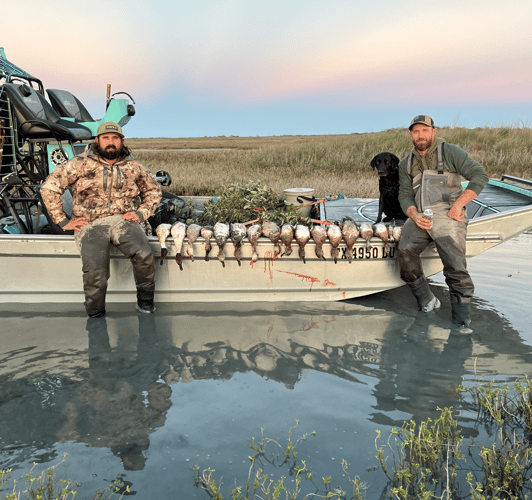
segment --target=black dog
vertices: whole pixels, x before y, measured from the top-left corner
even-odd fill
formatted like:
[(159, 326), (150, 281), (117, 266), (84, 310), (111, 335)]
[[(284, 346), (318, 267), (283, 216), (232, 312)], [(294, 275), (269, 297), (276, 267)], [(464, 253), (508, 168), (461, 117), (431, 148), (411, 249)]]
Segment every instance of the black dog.
[(377, 170), (379, 178), (379, 209), (376, 223), (380, 222), (384, 213), (385, 215), (383, 222), (389, 222), (393, 220), (404, 220), (407, 218), (402, 209), (398, 201), (399, 185), (399, 176), (398, 169), (399, 159), (393, 153), (383, 152), (375, 156), (371, 161), (371, 166), (373, 170)]

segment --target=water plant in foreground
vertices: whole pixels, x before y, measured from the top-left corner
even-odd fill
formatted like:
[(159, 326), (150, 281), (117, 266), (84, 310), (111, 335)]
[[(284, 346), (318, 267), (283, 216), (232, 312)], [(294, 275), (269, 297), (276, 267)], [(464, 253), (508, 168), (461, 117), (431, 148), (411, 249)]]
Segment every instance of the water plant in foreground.
[[(477, 381), (472, 387), (458, 387), (465, 410), (478, 412), (475, 425), (484, 429), (483, 442), (465, 439), (455, 417), (456, 411), (452, 407), (439, 409), (439, 417), (417, 423), (413, 420), (407, 421), (398, 429), (392, 428), (384, 444), (379, 444), (383, 435), (378, 429), (375, 442), (378, 465), (370, 470), (382, 470), (387, 481), (380, 498), (395, 498), (401, 500), (420, 499), (525, 500), (531, 497), (532, 485), (532, 421), (532, 390), (529, 379), (515, 381), (513, 385)], [(367, 497), (367, 485), (357, 476), (352, 477), (345, 459), (341, 463), (342, 479), (338, 481), (330, 476), (317, 478), (310, 465), (310, 460), (301, 460), (299, 448), (315, 431), (294, 439), (293, 434), (299, 423), (296, 419), (296, 424), (289, 429), (286, 444), (264, 436), (263, 429), (259, 440), (252, 439), (250, 446), (252, 453), (245, 483), (231, 489), (230, 498), (234, 500), (322, 499), (361, 500)], [(0, 470), (0, 500), (72, 500), (76, 495), (76, 488), (81, 485), (70, 480), (57, 480), (56, 469), (65, 459), (66, 454), (62, 461), (36, 475), (33, 468), (24, 476), (24, 482), (13, 481), (13, 487), (8, 486), (11, 470)], [(193, 471), (195, 485), (202, 488), (212, 499), (223, 500), (222, 480), (215, 477), (215, 470), (210, 468), (200, 469), (198, 458)], [(99, 500), (131, 494), (127, 485), (115, 480), (109, 487), (92, 495), (90, 500)], [(276, 479), (271, 468), (287, 472)]]
[[(307, 465), (305, 460), (298, 461), (297, 447), (310, 436), (305, 434), (293, 442), (292, 433), (299, 423), (296, 419), (296, 425), (289, 429), (287, 442), (284, 447), (276, 440), (264, 437), (264, 430), (261, 428), (261, 439), (256, 442), (254, 437), (249, 447), (256, 453), (248, 457), (251, 463), (245, 485), (241, 486), (237, 485), (231, 490), (231, 499), (236, 500), (276, 500), (282, 497), (291, 500), (303, 498), (346, 499), (362, 500), (365, 496), (365, 485), (360, 481), (359, 477), (351, 478), (348, 471), (347, 461), (342, 460), (342, 469), (352, 490), (350, 498), (342, 488), (332, 488), (330, 476), (321, 478), (321, 484), (316, 484), (313, 472)], [(209, 496), (215, 500), (222, 500), (221, 485), (220, 479), (217, 484), (213, 477), (214, 470), (208, 468), (201, 471), (198, 462), (194, 468), (195, 484), (205, 490)], [(286, 475), (274, 481), (265, 471), (265, 466), (276, 467), (288, 466), (288, 475), (293, 478), (294, 488), (290, 489), (285, 485)], [(304, 485), (312, 491), (305, 492)], [(315, 436), (315, 431), (310, 434)]]
[[(478, 381), (473, 388), (458, 387), (465, 405), (478, 412), (477, 423), (487, 427), (486, 436), (493, 436), (493, 442), (489, 444), (466, 440), (454, 416), (456, 412), (452, 407), (439, 409), (439, 417), (417, 423), (413, 420), (407, 421), (398, 429), (392, 428), (385, 443), (379, 444), (382, 437), (381, 431), (377, 430), (376, 445), (376, 456), (379, 463), (373, 470), (383, 470), (388, 482), (379, 498), (414, 499), (453, 499), (470, 498), (474, 500), (524, 500), (529, 498), (532, 487), (532, 459), (530, 445), (532, 441), (531, 415), (532, 411), (532, 389), (527, 379), (515, 381), (513, 388), (506, 385), (499, 387), (494, 382), (485, 384)], [(260, 442), (253, 439), (250, 447), (256, 453), (249, 457), (251, 464), (245, 485), (232, 488), (231, 498), (235, 500), (274, 500), (282, 497), (292, 500), (304, 498), (328, 498), (358, 500), (366, 497), (366, 487), (359, 477), (351, 478), (346, 460), (342, 460), (342, 471), (352, 491), (332, 487), (332, 477), (324, 477), (316, 482), (313, 472), (305, 460), (299, 460), (297, 446), (308, 437), (306, 434), (293, 443), (291, 434), (297, 425), (289, 430), (288, 440), (285, 446), (261, 433)], [(208, 468), (201, 471), (198, 462), (194, 470), (195, 484), (203, 488), (212, 499), (222, 500), (222, 481), (215, 482), (214, 470)], [(288, 466), (288, 475), (294, 478), (295, 487), (291, 490), (286, 487), (284, 475), (276, 480), (265, 472), (265, 466)], [(307, 489), (302, 488), (305, 480)]]
[(439, 409), (441, 415), (433, 422), (430, 418), (418, 425), (414, 420), (406, 421), (400, 430), (392, 428), (387, 442), (387, 446), (393, 465), (389, 467), (383, 446), (377, 446), (378, 441), (381, 437), (381, 432), (377, 430), (376, 446), (379, 463), (389, 482), (393, 496), (400, 499), (425, 498), (442, 497), (450, 497), (451, 492), (457, 490), (457, 473), (460, 461), (464, 460), (465, 456), (461, 449), (463, 438), (452, 415), (452, 408)]
[[(1, 496), (2, 500), (19, 500), (23, 499), (34, 500), (72, 500), (77, 495), (77, 488), (81, 485), (69, 479), (58, 479), (56, 470), (58, 466), (66, 460), (66, 453), (60, 462), (44, 470), (38, 476), (34, 472), (36, 465), (34, 462), (32, 469), (24, 476), (24, 483), (20, 483), (16, 480), (13, 481), (13, 485), (10, 491)], [(129, 493), (129, 487), (125, 485), (120, 481), (117, 480), (112, 482), (110, 486), (101, 491), (97, 490), (90, 498), (90, 500), (100, 500), (107, 499), (114, 497), (118, 500), (122, 498), (124, 494)], [(12, 471), (10, 468), (6, 470), (0, 470), (0, 492), (5, 489)]]

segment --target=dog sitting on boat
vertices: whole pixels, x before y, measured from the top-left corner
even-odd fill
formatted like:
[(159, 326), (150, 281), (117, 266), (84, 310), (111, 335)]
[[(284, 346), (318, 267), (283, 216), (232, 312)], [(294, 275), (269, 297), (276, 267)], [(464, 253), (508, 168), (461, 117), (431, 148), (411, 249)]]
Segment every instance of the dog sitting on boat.
[(372, 159), (370, 164), (373, 170), (377, 170), (379, 178), (379, 208), (376, 223), (380, 222), (384, 213), (385, 216), (382, 222), (389, 222), (393, 220), (404, 220), (407, 218), (402, 209), (398, 201), (399, 187), (399, 172), (398, 170), (399, 158), (393, 154), (388, 152), (383, 152), (378, 154)]

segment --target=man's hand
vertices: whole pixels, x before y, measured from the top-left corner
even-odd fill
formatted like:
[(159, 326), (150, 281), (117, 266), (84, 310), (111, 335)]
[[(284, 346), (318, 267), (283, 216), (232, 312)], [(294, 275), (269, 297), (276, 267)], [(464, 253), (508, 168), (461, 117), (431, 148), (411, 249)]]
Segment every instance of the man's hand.
[(471, 201), (477, 197), (477, 194), (473, 191), (469, 189), (465, 189), (464, 191), (458, 198), (451, 207), (447, 215), (450, 218), (460, 222), (463, 220), (464, 215), (463, 208)]
[(140, 220), (138, 216), (135, 212), (128, 212), (124, 214), (122, 216), (124, 220), (130, 220), (140, 223)]
[(455, 203), (451, 207), (448, 213), (448, 217), (457, 221), (460, 222), (462, 221), (464, 216), (463, 207), (460, 206)]
[(84, 217), (79, 217), (71, 220), (61, 229), (66, 230), (68, 230), (81, 231), (81, 227), (88, 225), (88, 220)]
[(418, 227), (423, 230), (428, 230), (432, 229), (432, 220), (424, 216), (423, 213), (418, 212), (416, 206), (412, 206), (407, 209), (406, 214), (409, 218), (411, 218)]

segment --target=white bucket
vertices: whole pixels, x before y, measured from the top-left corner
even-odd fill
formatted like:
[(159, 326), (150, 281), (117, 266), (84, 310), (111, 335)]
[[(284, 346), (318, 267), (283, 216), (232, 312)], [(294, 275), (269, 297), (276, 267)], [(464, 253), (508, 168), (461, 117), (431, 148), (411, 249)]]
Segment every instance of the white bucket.
[[(286, 205), (291, 204), (297, 207), (304, 205), (308, 205), (312, 201), (301, 200), (301, 202), (296, 199), (301, 196), (308, 198), (312, 198), (315, 190), (311, 188), (290, 188), (284, 190), (285, 195)], [(311, 206), (306, 206), (299, 209), (303, 217), (309, 217), (311, 212)]]

